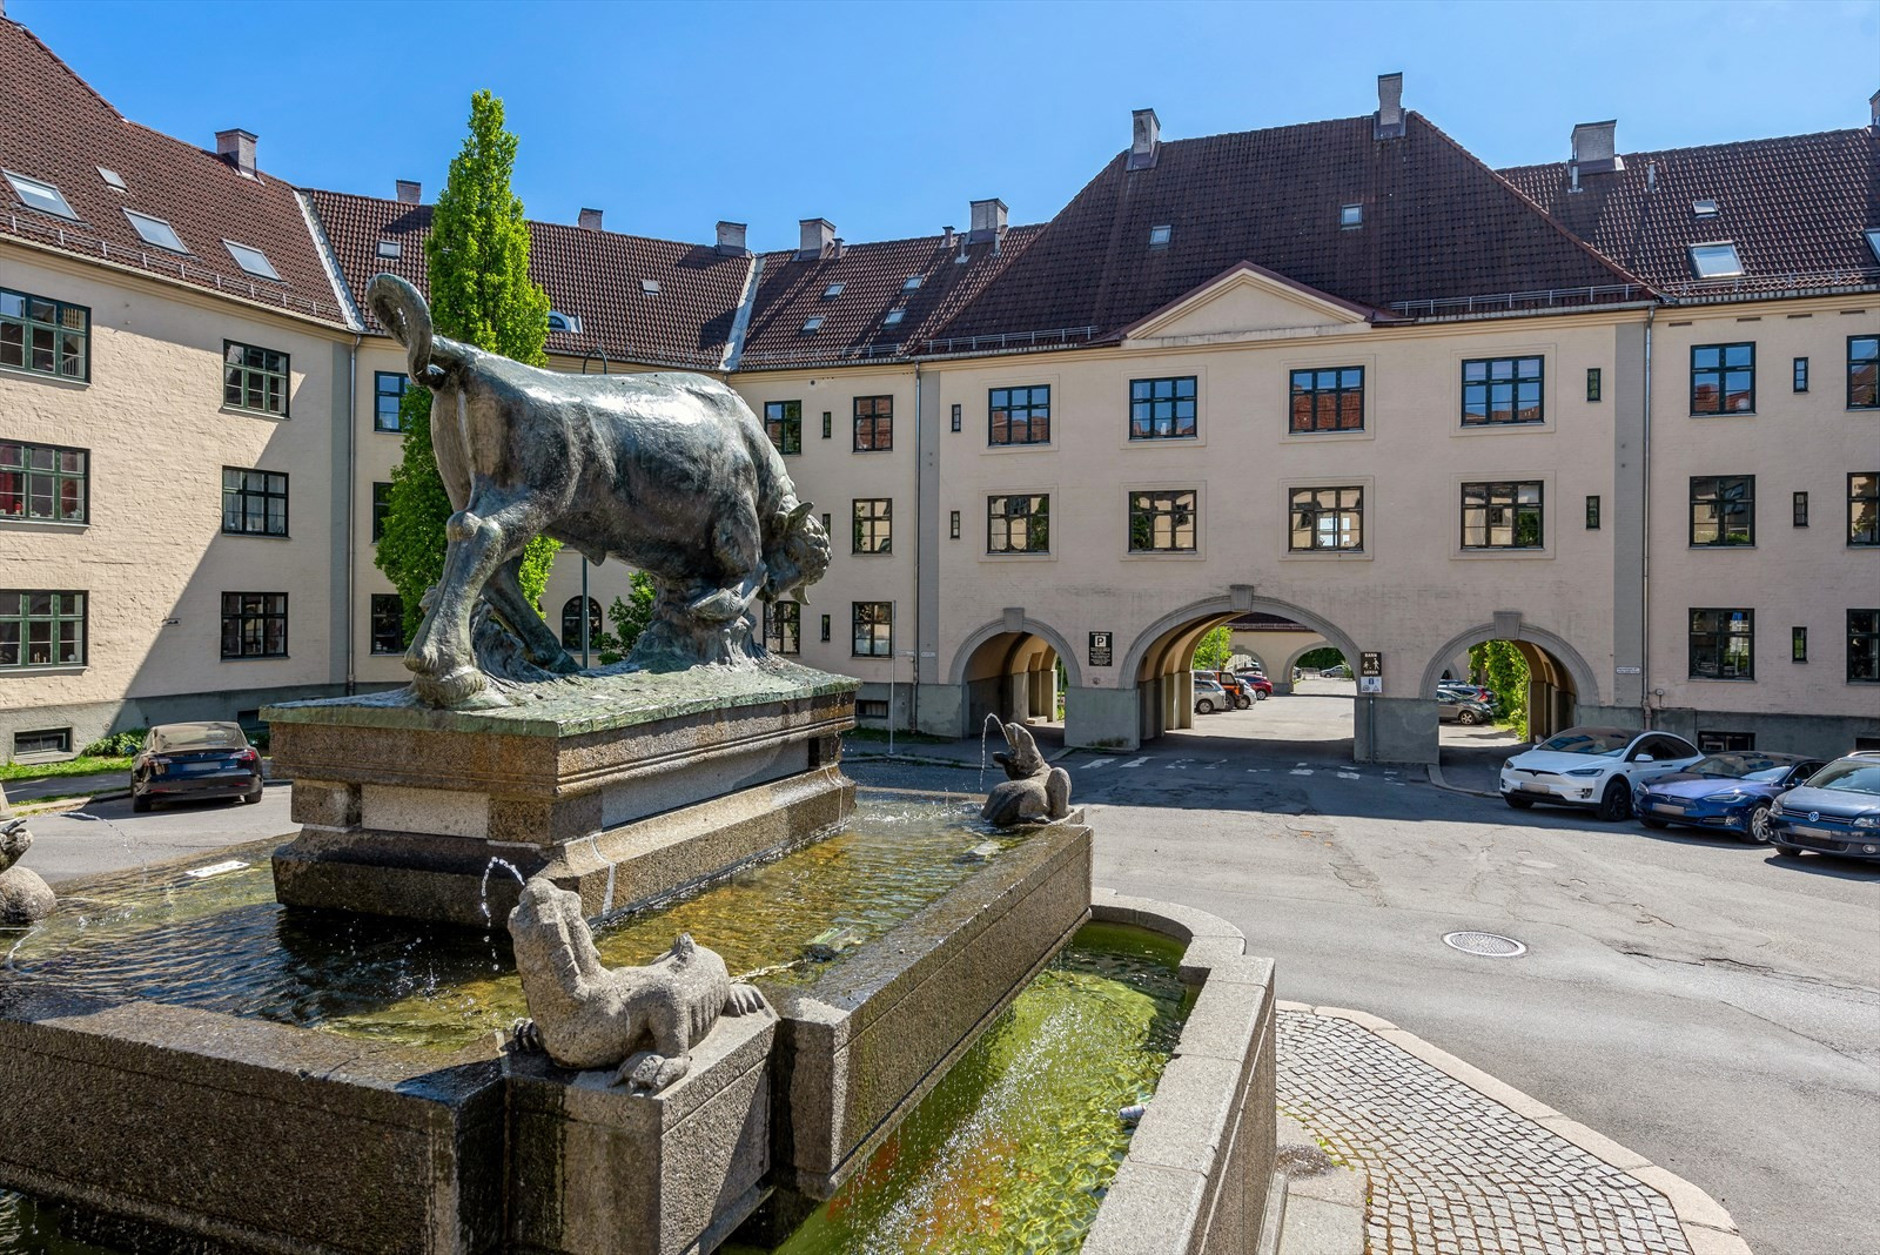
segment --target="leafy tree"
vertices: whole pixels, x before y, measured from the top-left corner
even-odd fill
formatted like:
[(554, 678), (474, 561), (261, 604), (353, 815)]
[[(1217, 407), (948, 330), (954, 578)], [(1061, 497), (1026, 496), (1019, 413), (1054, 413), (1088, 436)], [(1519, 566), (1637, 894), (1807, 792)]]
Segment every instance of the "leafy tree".
[(1341, 651), (1334, 647), (1326, 646), (1313, 649), (1303, 654), (1296, 660), (1295, 665), (1302, 670), (1321, 670), (1344, 664), (1345, 659)]
[[(519, 141), (504, 129), (503, 102), (485, 90), (473, 95), (467, 135), (433, 211), (427, 254), (430, 305), (435, 333), (530, 365), (544, 365), (549, 297), (528, 277), (529, 237), (522, 204), (510, 187)], [(430, 430), (431, 393), (413, 383), (401, 403), (402, 459), (393, 472), (389, 504), (375, 560), (397, 588), (403, 607), (408, 638), (421, 622), (421, 597), (442, 578), (446, 524), (453, 510), (436, 468)], [(520, 574), (523, 592), (538, 608), (558, 544), (538, 536), (525, 551)]]
[(1224, 667), (1232, 655), (1232, 645), (1231, 632), (1225, 624), (1208, 631), (1196, 644), (1193, 667), (1200, 670), (1219, 670)]
[(615, 598), (606, 613), (614, 626), (614, 633), (603, 633), (600, 639), (591, 643), (599, 650), (600, 665), (610, 665), (620, 661), (630, 653), (641, 634), (651, 622), (656, 594), (652, 578), (644, 571), (635, 571), (631, 577), (629, 599)]
[(1511, 724), (1518, 737), (1525, 739), (1529, 731), (1528, 702), (1530, 673), (1525, 658), (1511, 642), (1496, 639), (1470, 648), (1471, 673), (1485, 676), (1483, 683), (1499, 698), (1503, 720)]

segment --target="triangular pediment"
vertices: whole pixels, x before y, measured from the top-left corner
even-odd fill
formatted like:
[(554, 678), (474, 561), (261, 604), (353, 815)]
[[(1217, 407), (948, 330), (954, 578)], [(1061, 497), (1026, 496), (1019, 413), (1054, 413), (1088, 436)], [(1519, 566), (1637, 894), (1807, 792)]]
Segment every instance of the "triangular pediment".
[(1124, 330), (1124, 342), (1233, 338), (1246, 335), (1321, 334), (1325, 328), (1361, 326), (1377, 319), (1377, 312), (1296, 282), (1274, 272), (1243, 261)]

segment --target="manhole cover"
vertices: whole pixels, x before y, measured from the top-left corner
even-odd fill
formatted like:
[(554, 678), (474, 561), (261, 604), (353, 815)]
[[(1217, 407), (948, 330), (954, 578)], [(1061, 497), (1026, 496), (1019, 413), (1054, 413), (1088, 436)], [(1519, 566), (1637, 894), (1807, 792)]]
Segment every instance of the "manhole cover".
[(1462, 952), (1482, 957), (1519, 957), (1527, 952), (1527, 947), (1517, 940), (1501, 935), (1476, 931), (1461, 931), (1444, 935), (1442, 939), (1445, 944)]

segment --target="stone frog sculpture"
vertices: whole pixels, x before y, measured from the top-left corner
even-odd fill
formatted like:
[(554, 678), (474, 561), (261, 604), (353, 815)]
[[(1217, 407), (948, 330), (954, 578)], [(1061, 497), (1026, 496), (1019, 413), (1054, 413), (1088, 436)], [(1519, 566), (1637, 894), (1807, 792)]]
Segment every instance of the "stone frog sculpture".
[(992, 758), (1005, 769), (1009, 779), (992, 788), (982, 809), (982, 818), (997, 826), (1010, 827), (1022, 823), (1062, 819), (1069, 814), (1070, 777), (1064, 769), (1049, 767), (1038, 750), (1034, 739), (1027, 729), (1018, 723), (1009, 722), (1000, 725), (1010, 752), (996, 752)]
[(533, 665), (561, 675), (579, 668), (522, 593), (518, 577), (523, 549), (538, 534), (562, 541), (595, 563), (614, 556), (650, 574), (657, 592), (652, 621), (627, 661), (645, 669), (680, 669), (703, 662), (740, 664), (763, 655), (761, 636), (753, 640), (757, 602), (795, 595), (822, 576), (830, 562), (829, 538), (807, 502), (799, 501), (780, 455), (749, 407), (726, 385), (698, 374), (573, 375), (529, 366), (435, 335), (428, 305), (411, 283), (380, 273), (366, 287), (371, 312), (406, 349), (411, 380), (433, 392), (432, 440), (438, 470), (455, 512), (448, 522), (444, 571), (406, 655), (415, 694), (426, 704), (451, 708), (502, 704), (475, 663), (470, 613), (481, 595), (521, 640)]
[(766, 1004), (756, 987), (733, 983), (720, 956), (682, 934), (667, 953), (647, 966), (609, 970), (602, 965), (577, 894), (561, 889), (542, 876), (527, 881), (508, 920), (516, 961), (532, 1020), (517, 1022), (516, 1038), (526, 1045), (540, 1045), (558, 1065), (582, 1070), (619, 1066), (614, 1083), (656, 1092), (687, 1075), (691, 1049), (709, 1033), (720, 1015), (742, 1015), (763, 1010)]
[(40, 877), (30, 869), (15, 865), (33, 843), (23, 818), (14, 817), (5, 797), (4, 790), (0, 788), (0, 927), (26, 927), (50, 915), (56, 907), (56, 896)]

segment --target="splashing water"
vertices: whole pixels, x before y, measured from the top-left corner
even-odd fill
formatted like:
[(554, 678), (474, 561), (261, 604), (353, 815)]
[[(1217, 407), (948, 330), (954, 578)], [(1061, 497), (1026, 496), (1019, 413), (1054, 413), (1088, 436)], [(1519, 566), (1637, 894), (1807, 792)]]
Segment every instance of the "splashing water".
[(486, 921), (491, 920), (488, 896), (489, 877), (498, 865), (508, 870), (515, 878), (519, 886), (526, 886), (526, 879), (514, 865), (500, 858), (492, 858), (486, 868), (481, 881), (480, 894), (480, 905), (482, 914)]
[(979, 792), (984, 793), (985, 789), (985, 778), (988, 762), (988, 740), (989, 732), (992, 727), (1000, 727), (1003, 735), (1003, 726), (996, 713), (988, 713), (986, 719), (982, 725), (982, 753), (979, 767), (978, 788)]

